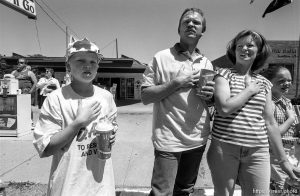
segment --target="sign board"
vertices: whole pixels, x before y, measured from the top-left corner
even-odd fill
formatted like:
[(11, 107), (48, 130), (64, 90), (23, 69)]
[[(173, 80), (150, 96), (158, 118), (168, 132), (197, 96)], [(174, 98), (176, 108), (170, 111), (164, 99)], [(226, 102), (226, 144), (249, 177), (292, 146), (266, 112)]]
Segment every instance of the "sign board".
[(31, 19), (36, 19), (36, 11), (35, 4), (34, 0), (0, 0), (0, 4), (1, 3), (23, 14), (27, 16)]

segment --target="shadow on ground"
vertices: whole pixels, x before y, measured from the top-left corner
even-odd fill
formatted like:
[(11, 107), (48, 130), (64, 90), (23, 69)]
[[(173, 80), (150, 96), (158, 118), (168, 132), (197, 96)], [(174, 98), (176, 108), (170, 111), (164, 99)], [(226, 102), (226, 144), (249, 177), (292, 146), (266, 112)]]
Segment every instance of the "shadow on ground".
[(142, 101), (140, 100), (117, 100), (115, 101), (117, 106), (117, 107), (130, 105), (134, 104), (139, 103)]

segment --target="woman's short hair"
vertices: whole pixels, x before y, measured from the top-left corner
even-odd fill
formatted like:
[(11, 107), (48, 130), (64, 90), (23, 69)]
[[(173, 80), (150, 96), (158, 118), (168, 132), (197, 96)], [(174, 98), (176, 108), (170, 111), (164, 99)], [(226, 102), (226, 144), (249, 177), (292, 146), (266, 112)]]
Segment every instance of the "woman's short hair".
[(234, 64), (236, 63), (236, 45), (238, 41), (239, 40), (247, 36), (251, 36), (256, 44), (258, 48), (257, 56), (256, 57), (251, 68), (251, 71), (255, 71), (258, 70), (263, 67), (268, 58), (271, 54), (271, 49), (265, 38), (259, 33), (251, 30), (244, 30), (240, 32), (228, 43), (227, 48), (226, 54), (230, 61)]
[(189, 8), (185, 9), (180, 18), (178, 28), (178, 34), (180, 31), (181, 22), (184, 16), (187, 12), (194, 12), (199, 13), (202, 17), (203, 18), (202, 25), (202, 32), (203, 34), (206, 30), (206, 20), (204, 16), (204, 12), (201, 9), (197, 8)]

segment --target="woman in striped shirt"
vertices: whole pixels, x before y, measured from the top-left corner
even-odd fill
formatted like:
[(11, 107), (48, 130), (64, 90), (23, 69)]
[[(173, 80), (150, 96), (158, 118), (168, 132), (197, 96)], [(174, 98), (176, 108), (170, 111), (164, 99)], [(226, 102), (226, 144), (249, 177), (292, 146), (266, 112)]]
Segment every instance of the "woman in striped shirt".
[(227, 69), (220, 69), (215, 79), (215, 104), (217, 111), (214, 119), (212, 133), (212, 141), (207, 156), (208, 164), (210, 168), (214, 185), (215, 195), (233, 195), (235, 184), (238, 179), (243, 195), (269, 195), (270, 170), (269, 141), (280, 162), (281, 167), (294, 179), (296, 179), (291, 167), (287, 161), (276, 122), (273, 115), (271, 95), (271, 90), (272, 84), (265, 78), (255, 72), (263, 66), (270, 54), (270, 48), (263, 36), (256, 32), (248, 30), (243, 30), (228, 44), (227, 50), (227, 54), (234, 67)]

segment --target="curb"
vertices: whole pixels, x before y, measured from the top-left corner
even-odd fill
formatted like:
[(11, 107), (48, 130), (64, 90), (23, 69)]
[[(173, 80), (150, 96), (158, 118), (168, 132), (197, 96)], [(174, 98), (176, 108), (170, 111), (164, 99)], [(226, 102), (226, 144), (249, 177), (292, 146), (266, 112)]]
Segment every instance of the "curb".
[[(117, 187), (116, 192), (116, 196), (148, 196), (150, 192), (150, 189), (148, 188), (143, 188), (145, 189), (139, 188), (127, 188), (119, 189)], [(191, 196), (214, 196), (214, 189), (212, 188), (203, 188), (205, 189), (197, 188), (199, 189), (195, 189)], [(240, 189), (236, 189), (234, 192), (233, 196), (240, 196), (242, 195)]]

